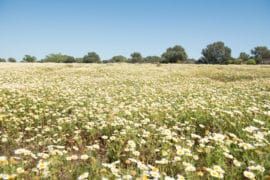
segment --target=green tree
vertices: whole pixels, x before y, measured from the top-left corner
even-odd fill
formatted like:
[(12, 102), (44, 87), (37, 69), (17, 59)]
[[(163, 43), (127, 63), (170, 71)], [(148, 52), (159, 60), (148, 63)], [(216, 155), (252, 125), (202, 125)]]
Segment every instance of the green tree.
[(213, 64), (227, 64), (228, 60), (232, 59), (231, 58), (231, 50), (229, 47), (225, 46), (223, 42), (219, 41), (208, 45), (207, 46), (206, 48), (202, 50), (202, 54), (203, 56), (199, 61), (200, 63)]
[(82, 63), (83, 62), (83, 58), (79, 57), (80, 58), (75, 58), (75, 62), (78, 63)]
[(144, 62), (149, 63), (157, 63), (162, 61), (162, 58), (158, 56), (148, 56), (144, 58)]
[(130, 62), (133, 63), (142, 63), (143, 62), (143, 58), (141, 54), (139, 52), (135, 52), (130, 55), (131, 57)]
[(76, 61), (74, 57), (72, 56), (65, 55), (65, 60), (64, 58), (63, 63), (75, 63)]
[(181, 62), (186, 61), (188, 57), (186, 51), (185, 53), (185, 49), (182, 46), (178, 45), (177, 45), (173, 47), (169, 47), (166, 51), (166, 52), (162, 54), (162, 58), (164, 59), (163, 62), (166, 63), (177, 63)]
[(41, 61), (43, 62), (47, 62), (62, 63), (71, 63), (75, 62), (75, 58), (71, 56), (67, 55), (64, 55), (60, 53), (56, 53), (56, 54), (53, 53), (48, 55)]
[(88, 54), (83, 57), (83, 63), (100, 63), (101, 62), (100, 58), (98, 54), (94, 52), (89, 52)]
[(114, 62), (112, 63), (117, 62), (126, 62), (127, 60), (127, 58), (126, 57), (121, 55), (116, 55), (118, 56), (114, 56), (108, 61), (110, 62)]
[(255, 48), (251, 50), (251, 54), (253, 55), (255, 59), (257, 64), (261, 63), (262, 62), (266, 59), (270, 59), (270, 50), (265, 46), (259, 46), (255, 47)]
[(16, 59), (11, 57), (9, 59), (8, 57), (8, 62), (12, 62), (12, 63), (16, 62)]
[(23, 59), (23, 62), (36, 62), (37, 58), (34, 56), (29, 55), (25, 55)]
[(0, 58), (0, 62), (5, 62), (7, 61), (3, 58)]
[(247, 61), (250, 57), (247, 53), (243, 52), (241, 52), (239, 56), (239, 59), (242, 59), (243, 61)]

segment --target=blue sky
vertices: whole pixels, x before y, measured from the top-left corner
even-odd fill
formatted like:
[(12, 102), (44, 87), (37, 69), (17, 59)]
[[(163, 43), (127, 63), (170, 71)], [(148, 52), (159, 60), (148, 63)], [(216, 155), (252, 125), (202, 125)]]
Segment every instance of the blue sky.
[(97, 52), (103, 59), (108, 59), (115, 55), (122, 55), (129, 56), (132, 52), (137, 51), (141, 52), (143, 56), (154, 55), (161, 55), (167, 48), (178, 44), (184, 47), (190, 58), (199, 58), (201, 55), (201, 50), (208, 44), (217, 41), (222, 41), (232, 49), (232, 56), (238, 56), (241, 51), (248, 52), (253, 48), (259, 45), (270, 46), (270, 0), (68, 0), (64, 1), (48, 0), (44, 1), (40, 0), (0, 0), (0, 56), (5, 58), (14, 57), (19, 60), (26, 54), (30, 54), (35, 56), (40, 59), (51, 53), (61, 53), (81, 57), (88, 52), (93, 51)]

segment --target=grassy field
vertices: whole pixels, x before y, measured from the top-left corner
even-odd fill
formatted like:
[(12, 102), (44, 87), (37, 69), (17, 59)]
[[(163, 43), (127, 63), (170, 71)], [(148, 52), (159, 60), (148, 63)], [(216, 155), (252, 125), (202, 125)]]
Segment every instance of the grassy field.
[(21, 179), (118, 179), (152, 179), (156, 178), (169, 179), (270, 179), (270, 66), (244, 66), (185, 65), (117, 64), (27, 64), (19, 63), (15, 64), (3, 63), (0, 66), (0, 179), (16, 178)]

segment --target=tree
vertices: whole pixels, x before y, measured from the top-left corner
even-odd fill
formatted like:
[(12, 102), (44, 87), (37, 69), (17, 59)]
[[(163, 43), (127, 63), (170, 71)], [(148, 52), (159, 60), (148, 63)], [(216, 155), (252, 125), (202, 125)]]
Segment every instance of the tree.
[(0, 62), (5, 62), (7, 61), (3, 58), (0, 58)]
[(243, 52), (241, 52), (239, 56), (239, 59), (242, 59), (243, 61), (247, 61), (250, 57), (247, 53)]
[(164, 58), (164, 63), (177, 63), (181, 62), (186, 61), (188, 57), (186, 53), (184, 48), (182, 46), (178, 45), (177, 45), (173, 47), (169, 47), (166, 51), (166, 52), (162, 54), (162, 58)]
[(117, 62), (126, 62), (127, 60), (127, 58), (126, 57), (121, 55), (116, 55), (118, 56), (114, 56), (108, 61), (110, 62), (114, 62), (112, 63)]
[(35, 56), (27, 55), (25, 55), (23, 59), (23, 62), (36, 62), (36, 60), (37, 60)]
[(9, 59), (8, 57), (8, 62), (12, 62), (12, 63), (16, 62), (16, 59), (11, 57)]
[(83, 58), (79, 57), (80, 58), (75, 58), (75, 62), (78, 63), (82, 63), (83, 62)]
[(206, 48), (202, 50), (202, 54), (203, 56), (199, 61), (200, 63), (213, 64), (227, 64), (227, 61), (231, 59), (231, 50), (229, 47), (225, 46), (223, 42), (219, 41), (208, 45), (207, 46)]
[(71, 63), (75, 62), (75, 58), (71, 56), (67, 55), (64, 55), (60, 53), (55, 54), (53, 53), (48, 55), (41, 61), (43, 62), (47, 62), (62, 63)]
[(266, 59), (270, 59), (270, 50), (265, 46), (259, 46), (255, 47), (255, 48), (251, 50), (251, 55), (252, 53), (255, 59), (257, 64), (262, 62)]
[(89, 52), (88, 54), (83, 57), (83, 63), (100, 63), (101, 62), (100, 58), (98, 54), (94, 52)]
[(162, 58), (158, 56), (148, 56), (144, 58), (144, 62), (149, 63), (157, 63), (162, 61)]
[(130, 63), (139, 63), (143, 62), (143, 58), (141, 54), (139, 52), (135, 52), (130, 55), (131, 57), (130, 61), (132, 62)]
[(76, 62), (75, 58), (72, 56), (65, 55), (65, 60), (64, 58), (63, 63), (72, 63)]

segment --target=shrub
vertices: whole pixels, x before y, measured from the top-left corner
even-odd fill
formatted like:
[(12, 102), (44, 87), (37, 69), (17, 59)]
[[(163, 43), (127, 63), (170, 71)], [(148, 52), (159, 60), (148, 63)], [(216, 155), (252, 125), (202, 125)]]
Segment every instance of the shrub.
[(233, 63), (236, 64), (242, 64), (243, 60), (242, 62), (242, 59), (235, 59)]
[(227, 64), (234, 64), (234, 60), (233, 59), (229, 59), (227, 62)]
[(249, 59), (247, 62), (247, 64), (251, 65), (255, 65), (256, 63), (257, 62), (253, 59)]

